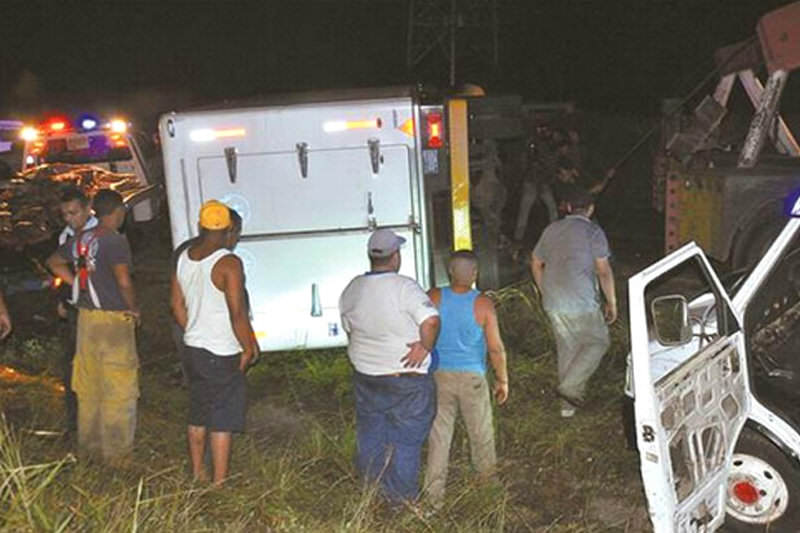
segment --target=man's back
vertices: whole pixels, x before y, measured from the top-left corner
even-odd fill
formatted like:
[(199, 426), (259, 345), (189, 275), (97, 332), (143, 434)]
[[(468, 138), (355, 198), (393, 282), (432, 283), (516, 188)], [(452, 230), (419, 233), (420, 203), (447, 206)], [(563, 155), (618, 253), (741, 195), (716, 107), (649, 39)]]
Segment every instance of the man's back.
[(427, 372), (428, 362), (415, 369), (405, 368), (400, 360), (409, 352), (408, 344), (419, 339), (419, 324), (438, 313), (425, 293), (413, 279), (391, 272), (373, 272), (355, 277), (341, 294), (340, 309), (344, 327), (349, 335), (348, 353), (357, 371), (370, 375), (376, 375), (415, 371), (422, 373)]
[(480, 292), (473, 289), (463, 292), (456, 292), (449, 288), (442, 288), (439, 294), (439, 306), (440, 318), (442, 323), (436, 347), (439, 358), (439, 369), (447, 371), (470, 371), (483, 375), (486, 370), (486, 339), (483, 327), (476, 319), (476, 301), (480, 296)]
[(609, 256), (608, 242), (603, 230), (588, 218), (581, 215), (570, 215), (546, 227), (532, 254), (550, 266), (544, 269), (542, 288), (543, 304), (546, 310), (565, 312), (579, 312), (599, 308), (598, 295), (595, 276), (595, 259)]
[(187, 321), (184, 333), (185, 345), (206, 349), (217, 355), (233, 355), (241, 352), (242, 348), (235, 335), (231, 323), (225, 294), (212, 281), (212, 272), (217, 262), (232, 252), (223, 247), (209, 254), (203, 254), (194, 260), (190, 253), (197, 248), (190, 246), (179, 257), (176, 270), (176, 277), (184, 297), (187, 314)]

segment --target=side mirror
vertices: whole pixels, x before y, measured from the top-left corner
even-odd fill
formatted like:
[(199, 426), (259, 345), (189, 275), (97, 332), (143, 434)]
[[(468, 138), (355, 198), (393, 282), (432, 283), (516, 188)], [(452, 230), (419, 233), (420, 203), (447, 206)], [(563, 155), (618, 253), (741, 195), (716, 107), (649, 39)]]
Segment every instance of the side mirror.
[(675, 346), (684, 344), (692, 339), (692, 331), (688, 319), (688, 303), (683, 295), (667, 295), (655, 298), (651, 303), (651, 313), (655, 334), (659, 343), (665, 346)]

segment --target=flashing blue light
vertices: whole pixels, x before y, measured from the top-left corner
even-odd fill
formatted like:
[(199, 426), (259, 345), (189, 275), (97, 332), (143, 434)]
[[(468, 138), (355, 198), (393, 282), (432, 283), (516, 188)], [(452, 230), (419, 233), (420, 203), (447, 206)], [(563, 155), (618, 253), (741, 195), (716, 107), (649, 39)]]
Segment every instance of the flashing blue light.
[(785, 216), (790, 217), (800, 217), (800, 188), (790, 191), (784, 199), (783, 212)]
[(99, 122), (94, 116), (88, 115), (84, 115), (79, 118), (78, 124), (79, 123), (82, 130), (87, 131), (92, 130), (98, 127)]

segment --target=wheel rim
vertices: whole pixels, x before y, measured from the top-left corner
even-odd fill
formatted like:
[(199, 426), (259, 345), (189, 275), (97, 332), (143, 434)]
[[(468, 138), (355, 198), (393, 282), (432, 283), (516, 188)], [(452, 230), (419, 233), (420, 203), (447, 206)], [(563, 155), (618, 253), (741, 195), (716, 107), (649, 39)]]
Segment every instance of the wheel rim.
[(747, 454), (734, 454), (731, 471), (728, 480), (727, 513), (738, 521), (757, 524), (765, 524), (779, 519), (785, 512), (788, 506), (789, 494), (788, 488), (780, 473), (763, 460), (757, 457)]

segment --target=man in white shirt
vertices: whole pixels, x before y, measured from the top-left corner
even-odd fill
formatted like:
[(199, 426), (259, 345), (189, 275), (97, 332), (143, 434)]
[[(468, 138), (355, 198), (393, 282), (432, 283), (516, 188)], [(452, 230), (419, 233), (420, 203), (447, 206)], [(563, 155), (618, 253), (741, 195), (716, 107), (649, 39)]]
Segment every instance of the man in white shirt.
[(440, 324), (437, 310), (421, 287), (411, 278), (398, 274), (401, 263), (400, 247), (406, 240), (387, 229), (379, 229), (371, 235), (368, 242), (370, 271), (353, 279), (341, 294), (339, 305), (343, 326), (349, 337), (348, 355), (353, 365), (356, 412), (357, 452), (356, 465), (361, 475), (368, 481), (379, 481), (385, 497), (393, 504), (414, 500), (418, 494), (418, 477), (422, 444), (427, 437), (435, 414), (435, 385), (428, 371), (431, 361), (430, 353), (436, 341)]
[[(76, 433), (77, 427), (77, 396), (71, 388), (71, 381), (73, 362), (76, 346), (76, 334), (78, 310), (76, 306), (77, 300), (70, 285), (64, 283), (59, 286), (59, 300), (57, 304), (57, 312), (59, 316), (67, 321), (66, 330), (63, 334), (64, 350), (62, 362), (62, 378), (65, 390), (66, 431), (68, 435)], [(92, 213), (91, 205), (87, 196), (78, 188), (74, 186), (69, 186), (63, 190), (60, 199), (60, 211), (66, 224), (59, 236), (58, 240), (59, 248), (78, 233), (97, 227), (98, 220)]]

